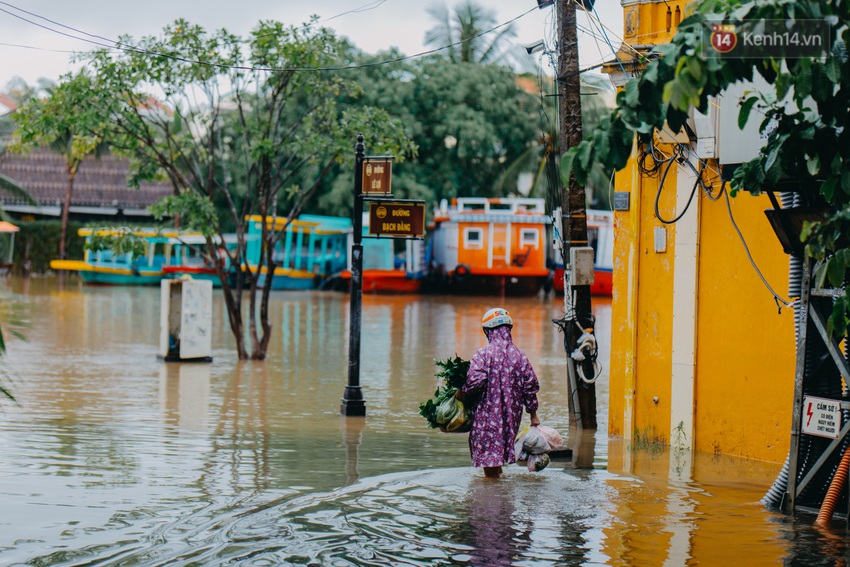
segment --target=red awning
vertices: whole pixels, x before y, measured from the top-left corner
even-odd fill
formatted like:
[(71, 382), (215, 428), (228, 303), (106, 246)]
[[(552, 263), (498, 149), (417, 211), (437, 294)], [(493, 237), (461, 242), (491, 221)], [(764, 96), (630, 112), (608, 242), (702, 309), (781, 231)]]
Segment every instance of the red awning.
[(14, 233), (20, 231), (19, 227), (12, 224), (4, 221), (0, 221), (0, 233)]

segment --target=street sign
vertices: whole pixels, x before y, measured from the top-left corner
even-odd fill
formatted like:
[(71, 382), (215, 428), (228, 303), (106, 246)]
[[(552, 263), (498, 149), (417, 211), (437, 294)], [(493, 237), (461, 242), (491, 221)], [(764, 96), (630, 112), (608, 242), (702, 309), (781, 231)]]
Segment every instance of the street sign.
[(802, 420), (802, 433), (835, 439), (838, 438), (841, 425), (841, 421), (840, 400), (835, 400), (810, 396), (806, 396), (803, 403)]
[(370, 203), (369, 218), (369, 234), (376, 236), (421, 237), (425, 235), (425, 207), (424, 202), (408, 202), (374, 201)]
[(362, 193), (372, 195), (378, 194), (383, 195), (391, 195), (392, 161), (390, 157), (385, 157), (375, 158), (365, 157), (362, 166)]

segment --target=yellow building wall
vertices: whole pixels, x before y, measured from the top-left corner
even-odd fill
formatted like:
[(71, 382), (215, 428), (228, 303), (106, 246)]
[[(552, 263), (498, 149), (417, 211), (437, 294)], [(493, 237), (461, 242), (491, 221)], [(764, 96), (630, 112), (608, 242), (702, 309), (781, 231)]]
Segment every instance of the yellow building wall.
[[(730, 454), (780, 463), (788, 453), (795, 363), (793, 310), (785, 307), (779, 314), (777, 304), (751, 264), (731, 222), (725, 199), (710, 201), (701, 191), (691, 206), (699, 208), (699, 245), (697, 288), (693, 447), (698, 451)], [(659, 178), (642, 176), (632, 162), (615, 177), (617, 190), (631, 192), (632, 211), (616, 211), (612, 315), (612, 345), (609, 417), (609, 435), (670, 443), (672, 357), (674, 255), (677, 225), (664, 225), (656, 219), (654, 206)], [(731, 211), (762, 274), (781, 297), (787, 299), (788, 261), (763, 212), (771, 206), (766, 196), (754, 197), (744, 192), (730, 200)], [(658, 205), (663, 218), (675, 217), (676, 166), (669, 173)], [(666, 251), (655, 252), (655, 228), (666, 229)]]
[[(783, 308), (780, 315), (776, 303), (752, 266), (730, 220), (725, 198), (712, 203), (703, 196), (701, 206), (699, 276), (698, 281), (699, 297), (697, 327), (698, 336), (695, 427), (695, 448), (699, 451), (724, 453), (777, 462), (783, 462), (789, 448), (795, 365), (794, 317), (792, 308)], [(783, 251), (764, 213), (771, 205), (767, 197), (742, 193), (729, 200), (733, 216), (763, 277), (780, 296), (788, 300), (788, 274), (789, 258)]]
[[(673, 309), (673, 283), (675, 231), (655, 218), (654, 213), (660, 178), (640, 176), (639, 190), (641, 221), (638, 231), (637, 323), (639, 331), (636, 339), (634, 437), (639, 439), (662, 440), (667, 438), (670, 420), (672, 352), (672, 319), (669, 315)], [(676, 185), (676, 167), (672, 167), (665, 179), (666, 190), (662, 192), (659, 201), (659, 210), (664, 218), (672, 218), (675, 214), (675, 192), (668, 189)], [(656, 229), (665, 232), (666, 244), (663, 251), (656, 251)]]
[[(654, 215), (659, 178), (641, 174), (635, 164), (636, 149), (626, 167), (615, 174), (615, 190), (630, 193), (630, 210), (615, 212), (615, 228), (610, 375), (609, 434), (631, 441), (671, 442), (672, 416), (692, 415), (693, 430), (685, 431), (685, 441), (698, 451), (729, 454), (782, 463), (789, 448), (795, 357), (793, 310), (784, 307), (780, 316), (776, 303), (751, 264), (731, 222), (725, 199), (711, 201), (701, 190), (694, 201), (696, 229), (684, 242), (695, 263), (675, 273), (676, 225), (663, 225)], [(732, 211), (758, 268), (777, 293), (787, 300), (788, 261), (763, 212), (771, 206), (767, 198), (743, 193), (731, 200)], [(675, 31), (677, 7), (684, 18), (686, 2), (624, 2), (624, 40), (634, 46), (668, 42)], [(673, 328), (678, 315), (678, 331), (694, 329), (693, 379), (686, 375), (691, 359), (683, 361), (680, 350), (674, 373)], [(672, 166), (658, 204), (663, 217), (670, 219), (678, 213), (676, 199), (678, 166)], [(674, 312), (674, 277), (684, 284), (678, 292), (679, 305), (696, 305), (693, 313)], [(655, 251), (655, 228), (665, 227), (666, 252)], [(713, 161), (703, 178), (714, 183), (715, 194), (721, 183), (709, 173), (718, 166)], [(668, 6), (673, 14), (673, 25), (668, 31)], [(673, 374), (679, 389), (673, 393)], [(682, 398), (682, 391), (692, 398)]]

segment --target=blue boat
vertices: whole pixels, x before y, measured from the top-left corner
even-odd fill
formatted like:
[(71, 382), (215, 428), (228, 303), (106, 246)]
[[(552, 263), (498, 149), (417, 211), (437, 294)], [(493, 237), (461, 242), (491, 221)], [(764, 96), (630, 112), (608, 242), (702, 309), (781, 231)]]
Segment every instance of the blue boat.
[[(172, 250), (172, 260), (170, 264), (163, 267), (164, 276), (171, 279), (176, 279), (187, 276), (197, 280), (206, 280), (211, 281), (214, 287), (221, 287), (221, 280), (212, 262), (203, 254), (206, 244), (206, 238), (201, 234), (181, 235), (171, 240)], [(224, 245), (219, 244), (219, 253), (222, 257), (226, 256), (225, 250), (232, 250), (237, 244), (235, 234), (225, 234), (224, 239)], [(230, 270), (230, 262), (226, 260), (225, 267), (226, 272)], [(220, 242), (220, 238), (216, 237), (216, 242)]]
[[(84, 283), (118, 285), (156, 285), (164, 278), (163, 267), (171, 264), (173, 259), (173, 241), (183, 235), (177, 230), (142, 229), (133, 231), (133, 235), (145, 239), (145, 255), (134, 258), (132, 253), (118, 253), (112, 250), (91, 251), (88, 245), (95, 233), (92, 228), (83, 228), (77, 232), (87, 240), (83, 260), (54, 260), (49, 263), (52, 270), (76, 271)], [(97, 231), (98, 235), (111, 234), (118, 235), (122, 234), (122, 229), (106, 229)]]
[[(267, 218), (266, 222), (269, 230), (286, 230), (272, 254), (276, 264), (273, 276), (271, 290), (308, 290), (318, 288), (325, 279), (346, 269), (348, 240), (353, 229), (351, 219), (316, 215), (302, 215), (287, 224), (284, 217)], [(252, 271), (257, 270), (260, 256), (263, 219), (259, 214), (248, 217), (248, 225), (246, 255), (248, 265)], [(260, 270), (260, 286), (264, 285), (267, 274), (267, 268), (263, 266)]]

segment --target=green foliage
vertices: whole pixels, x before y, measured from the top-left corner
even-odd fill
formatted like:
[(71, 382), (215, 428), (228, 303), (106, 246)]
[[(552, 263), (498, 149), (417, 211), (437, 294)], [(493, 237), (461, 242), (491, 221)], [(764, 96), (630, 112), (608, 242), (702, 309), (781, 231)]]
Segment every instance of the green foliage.
[(93, 90), (93, 79), (85, 70), (64, 75), (56, 85), (50, 89), (49, 96), (31, 98), (14, 113), (16, 128), (10, 149), (20, 154), (39, 146), (48, 146), (62, 155), (65, 159), (68, 178), (68, 189), (63, 207), (62, 224), (59, 249), (59, 258), (66, 258), (67, 222), (72, 193), (74, 178), (81, 163), (86, 156), (99, 154), (105, 151), (103, 132), (110, 118), (105, 108), (93, 102), (90, 98)]
[[(584, 141), (562, 157), (562, 174), (567, 181), (572, 174), (579, 183), (586, 184), (591, 168), (599, 162), (617, 171), (626, 165), (636, 133), (639, 145), (648, 142), (654, 133), (666, 125), (677, 133), (692, 108), (706, 112), (710, 99), (738, 80), (752, 80), (756, 73), (773, 86), (773, 93), (761, 99), (747, 97), (739, 110), (739, 126), (751, 121), (755, 104), (760, 103), (761, 130), (768, 138), (759, 156), (737, 168), (730, 183), (730, 195), (743, 189), (754, 194), (776, 187), (781, 180), (792, 180), (801, 186), (819, 186), (821, 202), (832, 212), (827, 222), (807, 227), (807, 253), (826, 262), (825, 268), (833, 285), (846, 289), (846, 257), (850, 195), (850, 131), (846, 127), (850, 112), (850, 61), (847, 49), (850, 30), (845, 24), (850, 18), (850, 3), (821, 0), (810, 2), (740, 2), (736, 0), (703, 0), (693, 7), (693, 15), (682, 21), (671, 43), (656, 48), (641, 77), (630, 80), (617, 97), (618, 108)], [(791, 57), (780, 51), (777, 56), (752, 59), (714, 56), (705, 42), (715, 21), (745, 19), (750, 21), (771, 20), (785, 21), (823, 19), (829, 25), (829, 55), (822, 59)], [(850, 302), (838, 301), (829, 322), (831, 330), (845, 330), (850, 316)]]
[(151, 230), (138, 227), (104, 227), (92, 227), (91, 237), (85, 242), (85, 247), (92, 252), (108, 250), (120, 257), (130, 253), (133, 260), (147, 254), (147, 240), (142, 234), (150, 234)]
[(186, 219), (183, 228), (186, 230), (199, 232), (206, 236), (213, 236), (218, 231), (218, 217), (213, 203), (210, 198), (195, 191), (184, 189), (178, 195), (166, 197), (150, 207), (151, 214), (158, 220), (162, 220), (166, 217), (178, 217)]
[[(431, 203), (459, 196), (504, 196), (512, 187), (499, 187), (499, 181), (507, 169), (534, 140), (539, 124), (538, 101), (519, 87), (514, 73), (505, 67), (472, 63), (451, 63), (437, 56), (418, 60), (362, 69), (361, 82), (369, 87), (361, 98), (343, 98), (342, 103), (349, 107), (367, 105), (385, 108), (403, 123), (408, 136), (417, 142), (419, 154), (394, 167), (393, 189), (396, 195), (405, 198), (421, 198)], [(351, 207), (351, 170), (345, 169), (338, 173), (343, 179), (328, 186), (319, 200), (324, 212), (330, 212), (333, 207)], [(363, 63), (391, 58), (398, 53), (390, 52), (357, 59)]]
[[(34, 206), (39, 206), (38, 201), (22, 186), (12, 179), (0, 173), (0, 188), (11, 196), (25, 201), (25, 202)], [(6, 213), (1, 204), (0, 205), (0, 219), (8, 221), (12, 220)]]
[(21, 340), (26, 340), (24, 330), (29, 327), (30, 322), (27, 316), (26, 306), (15, 299), (14, 295), (3, 292), (0, 296), (0, 397), (16, 402), (15, 398), (11, 391), (10, 386), (13, 377), (11, 372), (2, 361), (6, 353), (6, 343), (4, 339), (3, 330)]
[[(49, 269), (50, 261), (56, 259), (58, 255), (58, 244), (61, 233), (61, 221), (55, 220), (41, 220), (37, 221), (15, 221), (21, 230), (15, 235), (14, 260), (14, 272), (19, 273), (46, 273)], [(84, 239), (78, 236), (77, 231), (84, 225), (75, 221), (70, 221), (68, 225), (66, 256), (70, 259), (83, 259), (83, 253)]]
[[(359, 98), (363, 90), (347, 73), (321, 70), (347, 65), (348, 42), (337, 38), (331, 30), (310, 25), (287, 27), (275, 21), (261, 21), (245, 39), (223, 30), (211, 32), (184, 20), (177, 20), (157, 36), (120, 39), (123, 45), (138, 48), (119, 51), (98, 50), (81, 57), (94, 78), (87, 103), (106, 110), (111, 115), (103, 134), (113, 148), (132, 160), (131, 184), (146, 179), (167, 179), (176, 193), (155, 207), (156, 216), (172, 215), (182, 227), (198, 230), (207, 236), (206, 251), (213, 258), (215, 241), (223, 241), (224, 230), (237, 234), (233, 263), (241, 267), (244, 277), (232, 288), (223, 270), (220, 275), (230, 322), (240, 358), (264, 358), (272, 329), (268, 321), (268, 301), (272, 277), (261, 286), (259, 268), (274, 269), (273, 251), (284, 231), (264, 230), (260, 237), (260, 258), (249, 267), (246, 256), (247, 214), (292, 219), (299, 214), (330, 171), (343, 163), (353, 167), (353, 146), (358, 132), (363, 132), (370, 152), (394, 154), (399, 162), (415, 152), (415, 146), (405, 135), (399, 122), (382, 110), (365, 106), (345, 109), (339, 100)], [(243, 286), (248, 289), (247, 309), (258, 317), (243, 316)], [(151, 98), (150, 92), (162, 93), (159, 99)], [(250, 332), (242, 330), (246, 320)]]
[(493, 28), (498, 24), (494, 11), (471, 0), (460, 0), (451, 12), (445, 4), (432, 4), (427, 11), (436, 24), (425, 33), (425, 45), (436, 48), (451, 46), (440, 52), (440, 56), (446, 58), (452, 63), (500, 63), (504, 62), (509, 41), (517, 35), (513, 26), (505, 26), (492, 33), (482, 33)]
[(459, 389), (465, 384), (470, 364), (470, 361), (461, 359), (457, 355), (454, 359), (450, 358), (443, 361), (436, 361), (435, 363), (441, 370), (435, 374), (438, 378), (442, 378), (446, 387)]

